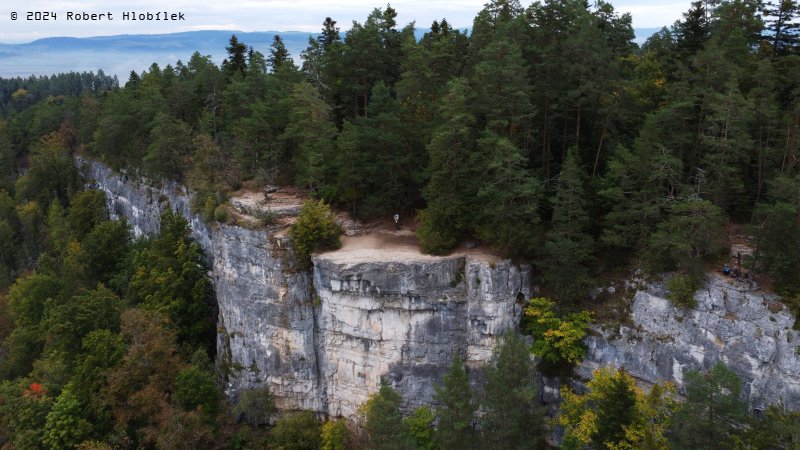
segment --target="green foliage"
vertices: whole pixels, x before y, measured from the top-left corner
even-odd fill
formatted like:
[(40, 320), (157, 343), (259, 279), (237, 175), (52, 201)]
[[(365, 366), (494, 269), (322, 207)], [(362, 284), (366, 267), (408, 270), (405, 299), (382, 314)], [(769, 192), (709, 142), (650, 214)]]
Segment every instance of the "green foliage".
[(179, 373), (175, 380), (174, 400), (185, 410), (190, 411), (197, 409), (201, 411), (205, 416), (212, 420), (219, 413), (219, 399), (220, 395), (213, 374), (201, 368), (194, 366), (190, 366)]
[(315, 192), (323, 190), (324, 186), (331, 184), (331, 178), (326, 169), (332, 166), (331, 160), (333, 156), (331, 151), (334, 147), (334, 139), (336, 132), (334, 124), (331, 120), (331, 109), (320, 97), (316, 89), (309, 83), (299, 83), (294, 87), (291, 98), (292, 108), (289, 115), (289, 122), (281, 139), (289, 142), (294, 156), (294, 165), (296, 173), (296, 184), (306, 187)]
[(738, 426), (744, 420), (746, 409), (745, 404), (740, 400), (741, 384), (739, 377), (722, 363), (718, 362), (708, 372), (688, 371), (684, 375), (686, 394), (686, 401), (676, 413), (672, 421), (671, 432), (674, 448), (704, 450), (732, 448)]
[(321, 446), (322, 441), (321, 432), (321, 424), (316, 418), (313, 412), (306, 411), (287, 414), (279, 419), (270, 434), (272, 445), (269, 447), (278, 450), (318, 450)]
[(656, 230), (649, 239), (647, 247), (648, 254), (647, 258), (656, 270), (670, 270), (677, 269), (696, 277), (703, 272), (703, 261), (711, 260), (718, 255), (722, 248), (724, 235), (722, 228), (723, 222), (722, 210), (711, 202), (694, 197), (690, 197), (675, 202), (669, 209), (667, 218), (657, 226)]
[(763, 450), (796, 449), (800, 443), (800, 413), (786, 410), (782, 405), (772, 405), (767, 408), (762, 418), (753, 418), (749, 421), (750, 428), (744, 433), (737, 437), (737, 448), (752, 450)]
[(453, 358), (449, 372), (443, 377), (442, 384), (435, 386), (436, 391), (434, 399), (437, 403), (436, 414), (438, 421), (436, 436), (439, 448), (443, 450), (462, 450), (474, 448), (476, 444), (477, 438), (473, 425), (474, 416), (477, 409), (464, 365), (460, 355), (456, 354)]
[(102, 191), (92, 190), (78, 192), (72, 200), (66, 220), (72, 237), (82, 241), (86, 235), (92, 231), (96, 226), (104, 222), (108, 221), (108, 214), (106, 208), (106, 200), (105, 195)]
[(477, 199), (480, 205), (476, 213), (475, 233), (481, 239), (498, 248), (505, 254), (516, 256), (531, 256), (539, 243), (537, 224), (539, 220), (537, 209), (541, 193), (539, 180), (523, 169), (527, 162), (523, 154), (508, 138), (493, 131), (486, 130), (477, 143), (477, 151), (482, 156), (478, 166), (485, 168), (478, 176), (476, 181), (478, 186)]
[(11, 288), (8, 295), (8, 308), (10, 321), (14, 324), (13, 330), (4, 342), (5, 356), (0, 367), (3, 377), (14, 378), (24, 376), (30, 372), (33, 366), (33, 362), (40, 356), (44, 346), (45, 337), (41, 325), (45, 315), (46, 305), (49, 299), (59, 298), (62, 286), (54, 277), (41, 274), (34, 274), (18, 279)]
[(434, 131), (430, 142), (427, 146), (430, 162), (430, 179), (423, 193), (424, 197), (427, 202), (427, 209), (419, 212), (418, 218), (420, 226), (417, 232), (423, 252), (443, 255), (456, 246), (458, 237), (469, 232), (473, 225), (472, 209), (475, 205), (476, 187), (474, 180), (476, 173), (473, 159), (477, 156), (475, 145), (475, 119), (469, 108), (469, 102), (473, 93), (464, 79), (456, 78), (447, 84), (447, 90), (439, 111), (442, 123)]
[(403, 420), (400, 409), (401, 399), (400, 395), (390, 387), (386, 381), (382, 379), (379, 391), (371, 396), (369, 400), (361, 407), (366, 420), (365, 429), (369, 436), (369, 448), (377, 450), (400, 450), (413, 448), (413, 440), (407, 425)]
[(770, 205), (763, 205), (757, 209), (757, 261), (759, 267), (774, 277), (776, 288), (784, 293), (789, 295), (800, 292), (800, 281), (797, 276), (800, 266), (800, 225), (796, 219), (798, 207), (787, 202), (777, 202)]
[(336, 223), (335, 217), (329, 206), (322, 200), (316, 201), (310, 200), (305, 202), (296, 221), (292, 226), (290, 233), (297, 255), (299, 267), (304, 268), (311, 266), (311, 252), (335, 249), (341, 247), (339, 236), (341, 232), (340, 228)]
[(694, 297), (695, 292), (702, 286), (703, 279), (695, 274), (676, 273), (669, 278), (667, 285), (668, 293), (667, 297), (676, 304), (682, 307), (692, 308), (696, 306), (696, 301)]
[(411, 416), (405, 418), (404, 421), (415, 444), (415, 448), (419, 450), (437, 450), (438, 448), (435, 430), (433, 426), (435, 416), (429, 407), (420, 407), (415, 409)]
[(235, 411), (244, 417), (247, 422), (253, 425), (259, 425), (269, 423), (270, 418), (274, 416), (277, 412), (277, 408), (275, 404), (274, 397), (267, 386), (261, 388), (241, 391), (239, 397)]
[(636, 449), (667, 450), (669, 446), (665, 434), (670, 422), (670, 418), (675, 409), (674, 388), (671, 384), (655, 384), (647, 395), (636, 387), (635, 381), (626, 371), (609, 368), (596, 370), (593, 377), (587, 384), (588, 392), (581, 395), (576, 394), (567, 386), (561, 388), (562, 403), (556, 422), (565, 428), (564, 448), (578, 449), (587, 447), (612, 450), (632, 450)]
[(118, 289), (122, 281), (118, 275), (123, 271), (130, 255), (131, 245), (131, 230), (129, 224), (123, 220), (117, 221), (105, 221), (94, 227), (84, 238), (82, 247), (84, 251), (88, 281), (90, 286), (100, 282)]
[(50, 300), (47, 304), (47, 310), (42, 324), (47, 334), (47, 343), (46, 347), (48, 351), (56, 350), (71, 354), (79, 354), (84, 337), (93, 331), (103, 329), (117, 332), (119, 330), (120, 318), (124, 305), (121, 299), (101, 283), (96, 289), (74, 296), (63, 302), (57, 303)]
[(343, 420), (329, 420), (322, 425), (321, 432), (321, 450), (345, 450), (349, 448), (348, 444), (351, 438), (351, 434)]
[(133, 266), (129, 288), (129, 295), (142, 304), (144, 308), (161, 313), (170, 319), (177, 329), (179, 338), (193, 347), (199, 345), (210, 349), (213, 344), (213, 292), (206, 262), (199, 245), (191, 238), (187, 221), (167, 208), (161, 215), (161, 231), (145, 247), (137, 251), (133, 257)]
[(91, 435), (93, 428), (91, 423), (82, 417), (82, 406), (70, 389), (64, 389), (55, 402), (52, 409), (47, 415), (43, 443), (50, 449), (71, 449)]
[(420, 241), (421, 250), (425, 253), (437, 255), (445, 255), (458, 245), (458, 240), (453, 230), (444, 224), (438, 224), (434, 221), (437, 221), (436, 214), (429, 208), (418, 212), (417, 217), (419, 224), (416, 234)]
[(599, 396), (595, 405), (595, 410), (599, 418), (596, 431), (592, 436), (592, 441), (600, 445), (608, 446), (608, 443), (614, 443), (621, 442), (625, 437), (625, 429), (633, 424), (636, 414), (635, 408), (636, 404), (636, 395), (635, 386), (631, 377), (625, 375), (624, 370), (619, 370), (618, 375), (610, 378), (609, 382), (606, 386), (602, 396)]
[(213, 219), (219, 223), (227, 223), (228, 217), (228, 212), (224, 205), (220, 205), (215, 208), (213, 212)]
[(79, 190), (80, 180), (71, 152), (70, 144), (74, 137), (70, 128), (66, 126), (59, 131), (51, 133), (43, 137), (35, 146), (29, 157), (28, 172), (16, 180), (15, 188), (17, 199), (35, 200), (41, 205), (49, 205), (50, 201), (57, 200), (63, 205), (67, 204), (70, 197)]
[(483, 433), (482, 440), (484, 448), (525, 449), (538, 446), (543, 437), (543, 412), (538, 403), (536, 386), (534, 380), (534, 366), (527, 347), (521, 337), (509, 331), (505, 333), (501, 341), (496, 347), (485, 371), (486, 380), (481, 405), (485, 410), (482, 427)]
[(40, 384), (26, 379), (20, 379), (15, 382), (5, 382), (0, 385), (0, 396), (3, 400), (0, 404), (0, 409), (4, 418), (8, 421), (7, 426), (10, 433), (10, 441), (14, 448), (28, 448), (35, 449), (43, 447), (42, 443), (46, 432), (45, 428), (48, 415), (53, 407), (54, 399), (49, 393), (47, 388)]
[(544, 280), (558, 299), (574, 302), (585, 297), (589, 290), (591, 277), (588, 266), (593, 259), (593, 239), (588, 233), (589, 219), (583, 185), (586, 178), (581, 167), (578, 150), (574, 147), (570, 149), (558, 180), (558, 186), (553, 209), (552, 229), (548, 232), (544, 246), (547, 257), (541, 263)]
[(556, 367), (560, 365), (576, 365), (582, 360), (586, 353), (587, 349), (583, 342), (587, 332), (591, 317), (588, 312), (571, 313), (562, 318), (558, 317), (554, 310), (556, 304), (545, 298), (532, 298), (524, 311), (527, 327), (527, 331), (535, 339), (531, 350), (535, 355), (539, 356), (551, 367)]

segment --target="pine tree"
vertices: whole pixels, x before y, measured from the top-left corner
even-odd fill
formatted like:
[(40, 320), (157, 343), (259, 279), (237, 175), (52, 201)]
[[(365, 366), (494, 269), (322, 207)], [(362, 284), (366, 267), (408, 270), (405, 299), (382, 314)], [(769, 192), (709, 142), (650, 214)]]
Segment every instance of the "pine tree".
[(671, 430), (675, 449), (711, 450), (732, 448), (737, 425), (745, 418), (745, 404), (740, 400), (741, 382), (738, 376), (721, 362), (717, 362), (708, 372), (688, 371), (685, 375), (686, 400), (674, 417)]
[(541, 262), (545, 280), (552, 289), (558, 299), (574, 301), (586, 293), (590, 280), (589, 265), (593, 259), (593, 239), (588, 233), (589, 218), (586, 209), (586, 202), (583, 184), (586, 177), (581, 165), (577, 149), (573, 147), (568, 154), (558, 181), (558, 186), (553, 211), (552, 228), (548, 233), (544, 248), (548, 257)]
[(441, 450), (468, 450), (474, 448), (476, 443), (476, 438), (473, 426), (474, 415), (477, 407), (473, 400), (472, 392), (464, 365), (460, 355), (456, 354), (453, 358), (450, 369), (443, 379), (441, 385), (437, 385), (434, 400), (438, 403), (435, 414), (438, 418), (437, 441)]
[(484, 169), (475, 179), (478, 188), (474, 227), (476, 235), (484, 241), (498, 248), (506, 255), (532, 255), (538, 247), (539, 241), (538, 226), (539, 218), (537, 209), (541, 191), (540, 181), (525, 168), (526, 160), (519, 149), (509, 139), (490, 130), (485, 130), (477, 144), (478, 155), (475, 159), (474, 167)]
[(237, 74), (244, 77), (247, 67), (246, 58), (247, 46), (239, 41), (237, 37), (234, 33), (229, 40), (229, 44), (226, 48), (228, 56), (223, 62), (221, 68), (228, 78), (230, 78)]
[(366, 418), (365, 428), (369, 436), (369, 448), (376, 450), (410, 450), (413, 446), (412, 440), (406, 425), (403, 421), (400, 406), (402, 400), (399, 394), (390, 387), (386, 381), (382, 379), (379, 391), (372, 396), (363, 407)]
[(308, 83), (300, 83), (295, 86), (291, 99), (292, 107), (288, 124), (280, 139), (289, 142), (292, 150), (294, 167), (296, 172), (296, 183), (318, 193), (325, 185), (330, 183), (326, 168), (330, 167), (331, 151), (334, 145), (336, 130), (332, 120), (330, 109), (319, 96), (316, 90)]
[(482, 438), (483, 448), (491, 448), (517, 450), (535, 448), (543, 436), (542, 426), (544, 420), (541, 408), (537, 404), (537, 391), (534, 381), (534, 366), (528, 349), (521, 337), (508, 330), (503, 336), (485, 370), (486, 382), (481, 404), (486, 411), (482, 426), (483, 434)]
[(440, 109), (442, 124), (435, 129), (431, 142), (427, 147), (430, 159), (429, 171), (430, 179), (423, 193), (427, 205), (418, 234), (424, 251), (438, 254), (447, 252), (456, 246), (458, 237), (471, 231), (472, 224), (470, 220), (475, 207), (476, 186), (474, 181), (478, 173), (475, 163), (476, 153), (474, 132), (470, 129), (475, 126), (475, 120), (468, 106), (471, 90), (463, 78), (457, 78), (448, 83), (448, 91)]
[(497, 36), (479, 54), (479, 62), (474, 68), (474, 74), (471, 80), (476, 92), (475, 105), (476, 114), (486, 127), (499, 135), (507, 138), (519, 146), (525, 142), (533, 111), (528, 95), (530, 87), (519, 45), (505, 37)]
[(761, 9), (766, 19), (768, 33), (764, 37), (770, 40), (772, 44), (773, 55), (778, 56), (782, 56), (787, 54), (793, 50), (798, 44), (800, 40), (800, 4), (795, 0), (771, 0), (763, 3)]

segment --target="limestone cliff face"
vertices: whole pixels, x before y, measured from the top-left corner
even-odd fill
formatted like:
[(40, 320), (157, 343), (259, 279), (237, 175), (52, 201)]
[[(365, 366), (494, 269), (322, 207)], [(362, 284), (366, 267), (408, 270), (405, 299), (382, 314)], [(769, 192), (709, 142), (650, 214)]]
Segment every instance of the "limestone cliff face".
[(697, 305), (694, 309), (678, 308), (666, 298), (666, 293), (657, 286), (636, 293), (632, 308), (632, 325), (609, 331), (602, 331), (588, 338), (589, 352), (585, 361), (578, 369), (578, 374), (587, 379), (597, 367), (612, 365), (625, 367), (634, 376), (647, 384), (669, 379), (681, 387), (685, 370), (706, 370), (720, 360), (738, 374), (743, 380), (743, 393), (752, 409), (762, 410), (771, 404), (781, 403), (794, 410), (800, 409), (800, 338), (793, 328), (795, 319), (780, 303), (777, 297), (745, 286), (718, 275), (708, 275), (704, 288), (694, 293)]
[(462, 256), (438, 257), (393, 253), (395, 260), (380, 254), (338, 251), (315, 256), (313, 271), (297, 271), (290, 243), (280, 228), (252, 229), (231, 225), (208, 226), (190, 210), (190, 194), (182, 186), (168, 182), (156, 187), (114, 171), (95, 161), (79, 160), (91, 187), (105, 191), (112, 216), (128, 220), (137, 235), (158, 231), (160, 211), (168, 205), (188, 218), (194, 235), (210, 258), (218, 305), (218, 365), (226, 375), (227, 394), (235, 400), (240, 390), (269, 385), (280, 408), (312, 410), (335, 416), (351, 417), (370, 394), (376, 391), (383, 376), (402, 394), (408, 408), (431, 402), (434, 382), (439, 380), (456, 352), (466, 355), (468, 363), (477, 366), (489, 360), (497, 335), (517, 325), (522, 309), (521, 300), (530, 296), (531, 277), (529, 268), (516, 266), (507, 261)]
[(318, 319), (321, 381), (326, 385), (325, 400), (329, 414), (350, 417), (379, 385), (381, 376), (386, 376), (391, 385), (400, 391), (409, 408), (431, 403), (434, 392), (434, 381), (441, 380), (456, 352), (467, 356), (467, 364), (479, 365), (488, 361), (496, 337), (505, 330), (516, 326), (523, 307), (515, 301), (529, 296), (530, 273), (527, 268), (520, 269), (505, 261), (494, 264), (464, 256), (437, 258), (418, 256), (403, 260), (377, 261), (360, 254), (354, 258), (347, 252), (330, 252), (314, 259), (314, 285), (320, 300)]
[[(79, 161), (92, 187), (105, 191), (113, 216), (126, 218), (138, 234), (156, 232), (161, 209), (168, 204), (189, 219), (195, 237), (210, 257), (218, 304), (218, 365), (226, 375), (227, 394), (235, 400), (240, 390), (267, 385), (275, 395), (279, 406), (286, 409), (307, 409), (335, 416), (351, 417), (385, 377), (402, 395), (408, 408), (431, 402), (435, 383), (440, 380), (455, 352), (466, 355), (469, 366), (476, 367), (488, 360), (497, 336), (518, 323), (523, 301), (531, 296), (531, 271), (502, 260), (472, 256), (431, 257), (414, 252), (344, 249), (315, 256), (312, 271), (296, 271), (290, 243), (280, 228), (254, 229), (230, 225), (208, 226), (189, 210), (190, 195), (182, 186), (167, 182), (155, 187), (117, 173), (98, 162)], [(794, 319), (773, 296), (743, 288), (722, 277), (710, 276), (705, 288), (696, 293), (696, 309), (675, 308), (657, 285), (635, 292), (630, 325), (612, 330), (597, 329), (587, 340), (590, 352), (576, 374), (586, 380), (595, 368), (610, 365), (623, 366), (643, 383), (672, 380), (680, 387), (685, 369), (706, 369), (722, 360), (744, 380), (746, 396), (754, 410), (781, 401), (790, 409), (800, 409), (800, 337), (792, 328)], [(544, 379), (544, 401), (558, 402), (555, 381)]]

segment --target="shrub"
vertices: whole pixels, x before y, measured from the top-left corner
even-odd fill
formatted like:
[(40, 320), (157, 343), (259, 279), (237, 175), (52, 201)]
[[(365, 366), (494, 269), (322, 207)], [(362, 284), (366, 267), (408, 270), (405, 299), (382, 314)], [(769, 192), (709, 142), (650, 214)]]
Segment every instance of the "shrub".
[(677, 273), (671, 277), (667, 283), (668, 293), (667, 298), (679, 306), (691, 308), (696, 307), (696, 302), (694, 298), (694, 293), (700, 286), (702, 281), (702, 277), (687, 273)]
[(535, 355), (542, 357), (545, 362), (553, 366), (564, 364), (571, 365), (579, 363), (585, 355), (587, 350), (583, 342), (591, 318), (589, 313), (585, 311), (567, 314), (564, 318), (559, 318), (554, 311), (554, 303), (546, 298), (532, 298), (524, 312), (527, 319), (527, 331), (534, 337), (534, 343), (531, 350)]
[(341, 229), (336, 223), (334, 214), (328, 205), (322, 200), (308, 200), (304, 204), (296, 221), (292, 226), (290, 233), (297, 255), (298, 260), (297, 264), (299, 268), (308, 268), (311, 264), (311, 254), (316, 251), (337, 249), (341, 246), (340, 237)]
[(424, 253), (438, 255), (447, 255), (458, 243), (456, 236), (451, 232), (452, 228), (436, 224), (427, 210), (422, 210), (418, 212), (418, 220), (420, 225), (416, 233), (420, 241), (421, 248)]
[(214, 220), (215, 220), (219, 223), (226, 223), (228, 218), (228, 212), (224, 205), (219, 205), (214, 211)]

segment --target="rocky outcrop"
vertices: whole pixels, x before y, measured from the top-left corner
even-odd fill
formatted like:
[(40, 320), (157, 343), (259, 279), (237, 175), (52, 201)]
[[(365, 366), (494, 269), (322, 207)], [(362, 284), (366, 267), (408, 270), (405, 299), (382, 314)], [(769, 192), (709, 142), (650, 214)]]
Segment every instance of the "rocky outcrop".
[(194, 235), (210, 258), (218, 305), (218, 365), (226, 375), (226, 391), (234, 401), (241, 390), (268, 385), (281, 408), (311, 410), (334, 416), (353, 416), (358, 406), (377, 390), (383, 376), (402, 394), (408, 408), (432, 402), (434, 382), (439, 380), (456, 352), (466, 356), (468, 364), (479, 365), (489, 360), (496, 336), (519, 323), (523, 300), (530, 295), (531, 277), (529, 267), (519, 267), (507, 261), (464, 256), (434, 257), (414, 253), (392, 261), (383, 254), (360, 253), (355, 262), (350, 251), (329, 252), (315, 257), (313, 271), (296, 271), (293, 250), (281, 227), (257, 229), (221, 224), (209, 226), (190, 210), (191, 194), (178, 184), (166, 182), (157, 187), (141, 179), (116, 172), (93, 160), (78, 160), (90, 186), (105, 192), (112, 216), (128, 220), (137, 235), (157, 232), (161, 209), (169, 206), (188, 218)]
[(516, 327), (523, 304), (515, 300), (529, 296), (530, 272), (503, 261), (495, 264), (464, 256), (444, 258), (421, 257), (400, 261), (377, 261), (352, 258), (331, 252), (314, 259), (314, 283), (319, 300), (318, 324), (321, 379), (326, 387), (325, 400), (329, 414), (350, 417), (379, 385), (383, 375), (402, 394), (408, 408), (430, 403), (434, 393), (434, 381), (442, 378), (456, 352), (466, 356), (468, 364), (479, 365), (485, 363), (491, 355), (495, 337), (507, 329)]
[[(351, 251), (344, 249), (315, 256), (312, 271), (296, 271), (290, 243), (279, 227), (252, 229), (231, 225), (208, 226), (189, 209), (191, 194), (181, 186), (167, 181), (156, 186), (114, 171), (95, 161), (79, 161), (92, 187), (105, 191), (112, 215), (127, 219), (137, 234), (156, 232), (161, 209), (169, 205), (189, 219), (194, 235), (210, 257), (219, 310), (218, 363), (226, 375), (227, 392), (234, 401), (241, 390), (268, 385), (283, 409), (307, 409), (335, 416), (352, 416), (385, 377), (403, 396), (408, 408), (431, 402), (435, 381), (439, 381), (456, 351), (466, 356), (468, 365), (476, 367), (489, 360), (497, 335), (517, 325), (524, 300), (530, 297), (531, 272), (504, 260), (465, 255), (434, 257), (413, 252)], [(745, 396), (754, 410), (782, 401), (789, 409), (800, 409), (800, 338), (793, 328), (794, 318), (773, 295), (747, 289), (725, 278), (711, 275), (704, 289), (696, 292), (696, 309), (675, 308), (658, 286), (641, 289), (634, 294), (630, 324), (610, 330), (597, 327), (587, 341), (590, 351), (576, 373), (586, 381), (595, 368), (611, 365), (624, 367), (644, 384), (668, 380), (680, 386), (686, 369), (706, 369), (721, 360), (743, 378)], [(558, 402), (557, 380), (542, 379), (544, 401)]]
[(790, 409), (800, 410), (800, 337), (793, 327), (795, 319), (783, 306), (775, 296), (718, 275), (708, 275), (704, 288), (695, 293), (696, 307), (692, 309), (677, 307), (666, 298), (666, 292), (656, 285), (635, 294), (631, 315), (631, 325), (612, 330), (599, 330), (586, 340), (590, 350), (584, 362), (578, 369), (578, 374), (587, 380), (594, 369), (610, 365), (623, 367), (644, 384), (667, 380), (675, 382), (681, 388), (685, 370), (707, 370), (720, 360), (740, 376), (743, 382), (743, 394), (753, 410), (763, 410), (770, 404), (782, 403)]

